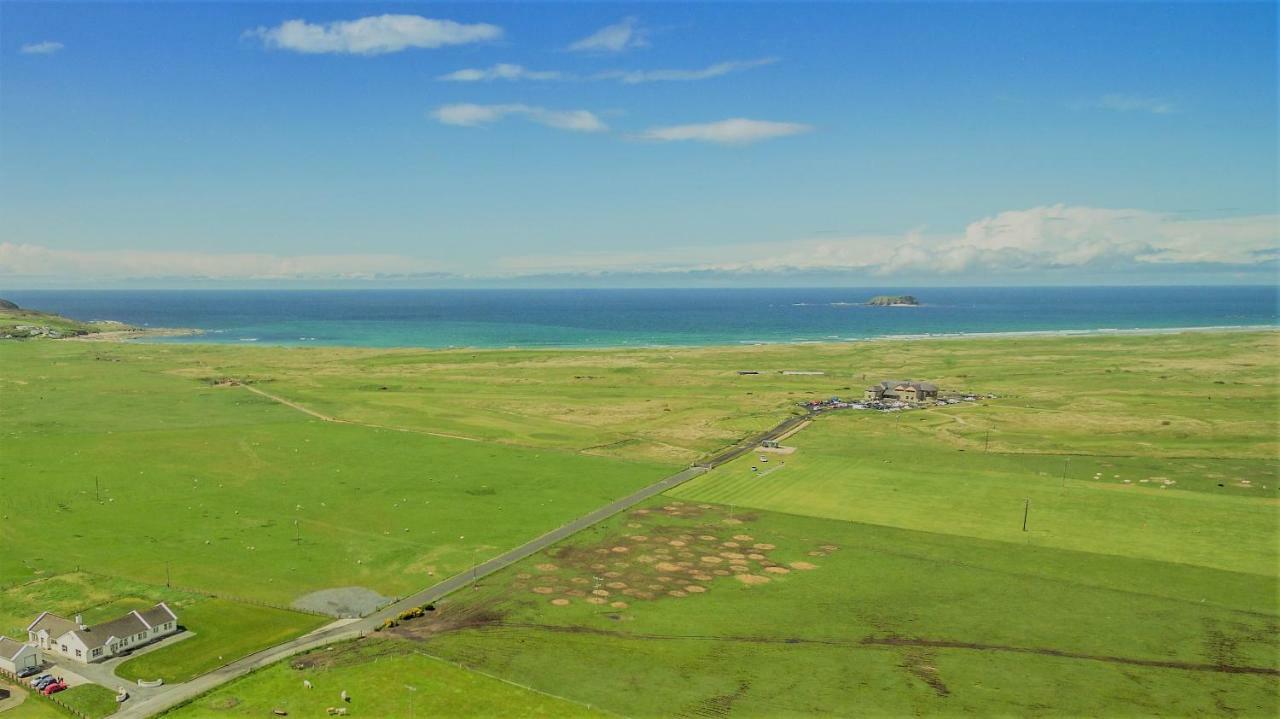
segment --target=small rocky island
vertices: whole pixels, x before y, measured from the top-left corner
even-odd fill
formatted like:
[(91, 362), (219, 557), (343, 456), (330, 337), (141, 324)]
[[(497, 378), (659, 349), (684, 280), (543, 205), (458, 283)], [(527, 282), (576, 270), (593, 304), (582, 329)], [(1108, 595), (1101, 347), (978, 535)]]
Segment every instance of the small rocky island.
[(880, 295), (872, 298), (866, 304), (869, 306), (890, 307), (919, 306), (919, 302), (913, 295)]

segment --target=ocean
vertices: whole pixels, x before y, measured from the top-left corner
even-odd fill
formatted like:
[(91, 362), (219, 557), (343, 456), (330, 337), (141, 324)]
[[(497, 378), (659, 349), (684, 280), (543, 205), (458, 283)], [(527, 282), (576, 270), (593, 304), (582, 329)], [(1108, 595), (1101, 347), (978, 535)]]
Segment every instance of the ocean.
[[(194, 337), (159, 338), (148, 341), (380, 347), (585, 347), (684, 346), (857, 340), (882, 337), (1254, 326), (1277, 326), (1278, 315), (1276, 286), (1169, 287), (684, 289), (482, 290), (213, 290), (1, 291), (0, 295), (22, 305), (84, 320), (113, 319), (140, 326), (196, 328), (205, 333)], [(913, 294), (923, 303), (918, 307), (871, 307), (861, 304), (877, 294)]]

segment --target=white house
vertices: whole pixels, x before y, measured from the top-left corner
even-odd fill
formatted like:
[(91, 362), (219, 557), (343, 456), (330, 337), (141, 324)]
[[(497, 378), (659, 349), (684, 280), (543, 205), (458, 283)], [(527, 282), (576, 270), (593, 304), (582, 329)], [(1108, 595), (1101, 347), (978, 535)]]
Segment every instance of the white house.
[(29, 643), (40, 649), (78, 662), (87, 663), (101, 661), (175, 633), (179, 630), (177, 616), (164, 602), (143, 611), (132, 611), (117, 619), (93, 626), (84, 625), (81, 615), (77, 615), (73, 621), (48, 612), (41, 613), (28, 627)]
[(28, 668), (43, 664), (41, 654), (38, 648), (29, 644), (17, 641), (4, 636), (0, 636), (0, 669), (11, 673), (16, 674)]

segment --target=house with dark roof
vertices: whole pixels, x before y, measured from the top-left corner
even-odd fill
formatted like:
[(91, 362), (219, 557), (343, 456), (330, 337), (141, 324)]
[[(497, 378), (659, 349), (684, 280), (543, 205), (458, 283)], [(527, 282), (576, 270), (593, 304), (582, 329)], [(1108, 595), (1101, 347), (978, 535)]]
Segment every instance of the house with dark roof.
[(928, 382), (918, 382), (909, 380), (886, 380), (866, 388), (864, 392), (864, 399), (868, 401), (887, 401), (922, 402), (938, 398), (938, 385)]
[(38, 667), (43, 663), (40, 651), (35, 647), (29, 644), (17, 641), (8, 637), (0, 636), (0, 670), (13, 674), (17, 674), (31, 667)]
[(101, 661), (179, 632), (177, 615), (162, 601), (149, 609), (132, 611), (114, 620), (91, 626), (84, 623), (82, 616), (78, 615), (72, 621), (46, 611), (28, 626), (29, 644), (41, 650), (83, 663)]

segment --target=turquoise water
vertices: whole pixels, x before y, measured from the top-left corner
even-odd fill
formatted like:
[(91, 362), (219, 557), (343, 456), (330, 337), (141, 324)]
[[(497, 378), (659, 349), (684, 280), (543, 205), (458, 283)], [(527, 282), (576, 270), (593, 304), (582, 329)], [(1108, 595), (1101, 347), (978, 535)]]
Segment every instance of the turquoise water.
[[(26, 306), (84, 319), (113, 319), (144, 326), (199, 328), (205, 335), (156, 341), (388, 347), (509, 346), (579, 347), (726, 344), (853, 340), (887, 336), (1278, 325), (1276, 286), (1205, 287), (972, 288), (595, 290), (127, 291), (1, 291), (0, 295)], [(862, 303), (876, 294), (914, 294), (923, 304), (913, 308), (866, 307)]]

